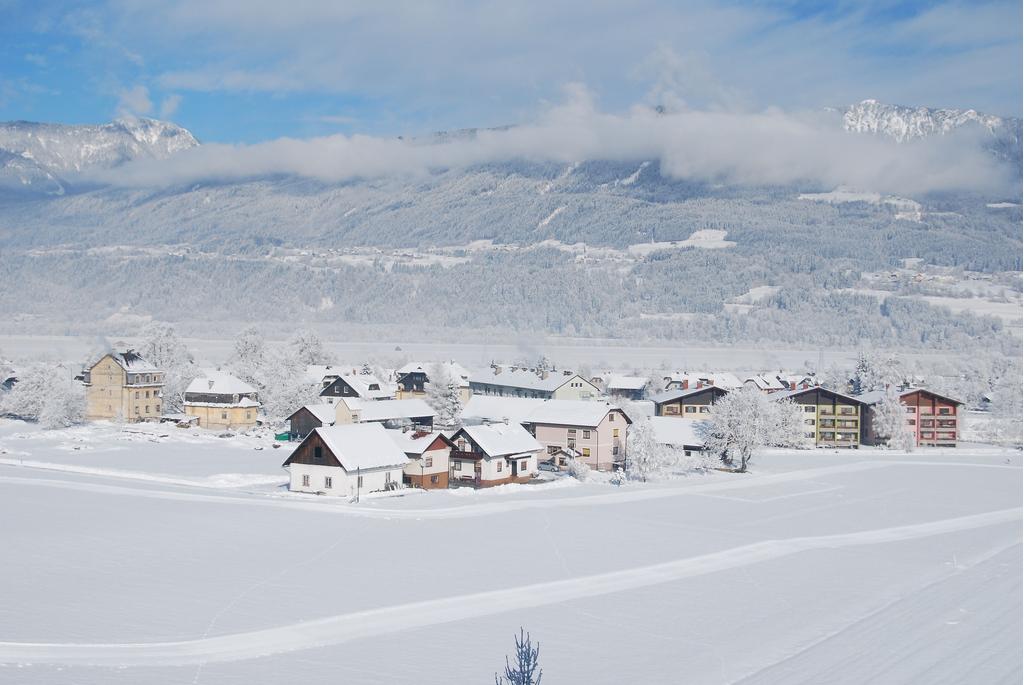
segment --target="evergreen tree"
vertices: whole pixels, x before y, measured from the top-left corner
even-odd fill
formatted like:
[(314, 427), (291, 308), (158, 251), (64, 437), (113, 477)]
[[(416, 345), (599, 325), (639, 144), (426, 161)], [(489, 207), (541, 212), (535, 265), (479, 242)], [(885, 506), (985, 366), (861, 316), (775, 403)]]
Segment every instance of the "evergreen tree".
[(520, 634), (515, 640), (516, 644), (515, 663), (511, 663), (507, 656), (504, 676), (495, 673), (495, 685), (541, 685), (542, 671), (539, 667), (539, 642), (535, 647), (531, 642), (530, 634), (525, 634), (521, 627)]

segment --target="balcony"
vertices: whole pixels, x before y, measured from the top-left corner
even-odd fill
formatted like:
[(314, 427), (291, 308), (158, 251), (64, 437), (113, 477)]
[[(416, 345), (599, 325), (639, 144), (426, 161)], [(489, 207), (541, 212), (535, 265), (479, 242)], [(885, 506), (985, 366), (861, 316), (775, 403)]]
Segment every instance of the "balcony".
[(450, 453), (450, 459), (472, 460), (476, 461), (481, 460), (485, 455), (481, 452), (465, 451), (452, 449)]

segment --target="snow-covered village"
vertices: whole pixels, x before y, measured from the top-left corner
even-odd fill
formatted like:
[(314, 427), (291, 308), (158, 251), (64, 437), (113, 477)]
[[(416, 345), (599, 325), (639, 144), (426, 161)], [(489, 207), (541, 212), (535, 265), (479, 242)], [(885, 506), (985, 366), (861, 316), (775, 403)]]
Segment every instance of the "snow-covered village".
[(540, 3), (179, 0), (0, 1), (0, 598), (0, 685), (640, 684), (1012, 684), (1024, 682), (1024, 218), (1021, 2), (736, 2)]

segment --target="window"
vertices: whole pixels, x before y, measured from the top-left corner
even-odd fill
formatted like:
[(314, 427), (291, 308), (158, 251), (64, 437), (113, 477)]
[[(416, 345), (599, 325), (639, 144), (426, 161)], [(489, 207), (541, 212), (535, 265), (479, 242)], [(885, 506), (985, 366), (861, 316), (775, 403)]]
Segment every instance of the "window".
[(591, 435), (591, 431), (589, 430), (583, 430), (583, 436), (582, 434), (583, 439), (590, 439)]
[(916, 424), (916, 419), (908, 419), (907, 422), (907, 424), (911, 426), (915, 426)]
[(309, 487), (310, 485), (310, 476), (307, 474), (303, 474), (302, 479), (302, 486), (305, 487)]
[(325, 489), (332, 489), (333, 479), (331, 476), (327, 476), (324, 480), (324, 485)]
[(322, 450), (321, 446), (318, 445), (314, 447), (314, 460), (319, 461), (323, 460)]
[(155, 413), (159, 413), (161, 408), (161, 405), (157, 404), (156, 406), (155, 404), (155, 410), (154, 408)]
[(151, 381), (151, 378), (148, 374), (145, 378), (145, 382), (148, 383), (152, 382)]
[(697, 411), (697, 407), (695, 406), (687, 406), (683, 409), (685, 413), (696, 413)]
[(523, 459), (520, 463), (520, 472), (522, 472), (528, 470), (528, 461)]
[(916, 413), (916, 408), (911, 406), (907, 406), (906, 409), (907, 413)]
[(389, 484), (392, 480), (392, 475), (390, 471), (386, 471), (388, 472), (385, 472), (385, 482)]
[(246, 413), (246, 420), (250, 420), (251, 418), (251, 411), (247, 410)]
[(614, 445), (613, 444), (612, 452), (613, 456), (618, 456), (620, 452), (620, 448), (618, 444)]
[(610, 421), (614, 422), (616, 419), (616, 414), (613, 413), (609, 415), (609, 421)]
[(150, 405), (146, 404), (148, 405), (145, 405), (145, 413), (148, 414), (150, 413)]
[(948, 415), (951, 413), (951, 409), (947, 407), (940, 407), (938, 413), (941, 415)]
[(583, 457), (587, 457), (591, 456), (591, 452), (589, 448), (583, 448), (582, 451), (582, 455)]
[(462, 469), (462, 462), (460, 461), (455, 461), (454, 464), (453, 470), (457, 471), (461, 471)]
[(439, 476), (437, 475), (431, 475), (430, 480), (431, 484), (437, 484), (439, 481)]
[(667, 415), (675, 415), (679, 413), (679, 405), (665, 405), (664, 408), (664, 413)]
[(619, 428), (615, 428), (614, 430), (613, 428), (613, 438), (619, 438), (620, 436), (620, 430)]
[(701, 406), (699, 409), (699, 413), (709, 413), (711, 409), (707, 406)]
[(139, 391), (135, 391), (135, 399), (140, 399), (140, 393)]
[(921, 434), (921, 438), (924, 439), (932, 439), (933, 437), (933, 432), (929, 431), (925, 432), (923, 431)]
[(547, 452), (549, 455), (553, 455), (557, 453), (559, 451), (559, 447), (554, 445), (552, 445), (547, 447)]
[(138, 415), (140, 414), (140, 408), (137, 404), (135, 407), (135, 414)]
[(497, 465), (497, 472), (501, 473), (503, 470), (503, 462), (498, 460)]
[(432, 461), (433, 463), (432, 457), (425, 457), (424, 462), (424, 468), (428, 468), (432, 467)]
[(802, 410), (806, 413), (811, 413), (815, 412), (816, 407), (813, 405), (805, 405)]
[(222, 411), (221, 414), (222, 421), (223, 420), (227, 420), (228, 416), (226, 411)]
[(808, 425), (815, 425), (815, 419), (812, 418), (804, 420), (806, 421), (803, 422)]
[(807, 432), (804, 437), (813, 439), (815, 437), (815, 433), (813, 432)]
[(149, 399), (150, 395), (150, 391), (146, 390), (144, 394), (146, 399)]
[(574, 428), (570, 428), (569, 430), (568, 428), (568, 434), (571, 436), (575, 436), (577, 432), (578, 431)]

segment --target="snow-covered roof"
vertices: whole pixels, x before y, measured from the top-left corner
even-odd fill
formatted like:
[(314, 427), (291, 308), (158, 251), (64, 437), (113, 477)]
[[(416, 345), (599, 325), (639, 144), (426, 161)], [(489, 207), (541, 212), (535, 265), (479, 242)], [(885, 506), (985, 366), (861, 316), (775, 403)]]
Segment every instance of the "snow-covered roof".
[[(346, 383), (358, 394), (360, 398), (371, 399), (386, 399), (394, 396), (397, 386), (393, 384), (385, 384), (376, 377), (372, 375), (354, 374), (356, 375), (343, 375), (339, 377)], [(371, 386), (376, 386), (376, 388), (371, 388)]]
[(359, 411), (359, 421), (382, 421), (398, 419), (425, 417), (435, 417), (435, 411), (422, 399), (384, 400), (375, 401), (356, 398), (340, 398), (352, 412)]
[(699, 432), (700, 428), (708, 423), (704, 421), (673, 417), (650, 417), (651, 427), (656, 442), (677, 447), (702, 447), (705, 443)]
[(572, 400), (562, 400), (553, 399), (545, 401), (528, 415), (526, 421), (532, 423), (570, 426), (597, 427), (609, 412), (618, 409), (616, 405), (600, 401)]
[(134, 373), (145, 373), (158, 372), (161, 370), (147, 361), (133, 350), (127, 350), (124, 352), (110, 352), (109, 356), (126, 371)]
[(416, 431), (386, 430), (389, 436), (403, 453), (408, 454), (422, 455), (427, 449), (437, 438), (442, 436), (441, 431)]
[(497, 421), (508, 420), (515, 423), (523, 423), (531, 413), (547, 400), (536, 398), (519, 398), (473, 394), (466, 404), (462, 413), (463, 422)]
[(776, 390), (785, 389), (788, 387), (781, 381), (777, 378), (773, 378), (763, 375), (749, 376), (745, 381), (745, 383), (750, 383), (763, 390)]
[(408, 459), (403, 451), (399, 449), (383, 427), (376, 423), (359, 423), (316, 428), (315, 431), (349, 474), (357, 469), (368, 469), (392, 467), (403, 467), (408, 463)]
[(336, 420), (336, 410), (334, 405), (326, 404), (307, 404), (301, 408), (308, 411), (324, 425), (333, 425)]
[[(868, 391), (851, 397), (870, 406), (881, 402), (886, 392), (882, 390)], [(964, 404), (960, 400), (920, 387), (904, 389), (898, 394), (901, 398), (917, 392), (924, 392), (956, 404)]]
[(459, 364), (453, 361), (447, 362), (411, 362), (403, 366), (397, 370), (396, 375), (399, 378), (408, 373), (424, 373), (429, 380), (431, 374), (437, 366), (445, 367), (449, 375), (458, 382), (459, 387), (469, 387), (470, 372)]
[(527, 369), (504, 369), (495, 374), (494, 369), (488, 368), (472, 375), (472, 381), (478, 383), (529, 390), (548, 392), (553, 392), (569, 381), (579, 379), (591, 384), (589, 380), (583, 378), (574, 373), (567, 375), (560, 372), (553, 372), (545, 378), (541, 378), (534, 372)]
[(848, 395), (831, 390), (818, 386), (806, 388), (807, 389), (799, 388), (795, 390), (789, 390), (772, 394), (770, 399), (777, 400), (789, 399), (805, 393), (820, 392), (833, 395), (839, 398), (856, 403), (862, 403), (865, 401), (858, 397)]
[(186, 389), (186, 393), (194, 393), (228, 395), (236, 395), (253, 394), (257, 392), (255, 388), (233, 375), (219, 370), (211, 369), (202, 369), (199, 376), (192, 381)]
[(728, 372), (696, 372), (680, 373), (671, 373), (665, 377), (665, 381), (678, 383), (682, 384), (685, 380), (688, 386), (692, 387), (699, 383), (706, 385), (713, 385), (728, 390), (742, 387), (743, 383), (734, 373)]
[(341, 375), (342, 371), (341, 367), (337, 367), (330, 365), (324, 365), (307, 365), (305, 371), (305, 376), (308, 381), (319, 384), (328, 378), (332, 379)]
[(651, 401), (657, 404), (675, 401), (704, 392), (716, 390), (726, 392), (725, 388), (715, 385), (707, 385), (699, 388), (691, 388), (683, 390), (668, 390), (651, 397)]
[(647, 385), (649, 381), (646, 377), (611, 374), (606, 378), (605, 382), (607, 390), (632, 390), (636, 391), (643, 390)]
[(464, 431), (486, 454), (492, 457), (515, 455), (540, 451), (544, 449), (531, 434), (519, 425), (512, 423), (508, 424), (500, 423), (488, 425), (465, 426), (459, 431)]

